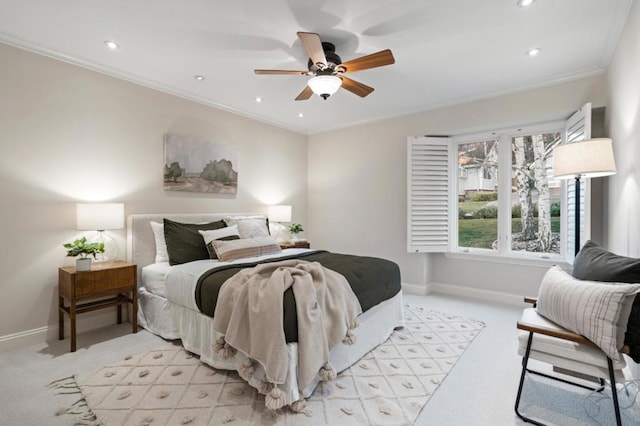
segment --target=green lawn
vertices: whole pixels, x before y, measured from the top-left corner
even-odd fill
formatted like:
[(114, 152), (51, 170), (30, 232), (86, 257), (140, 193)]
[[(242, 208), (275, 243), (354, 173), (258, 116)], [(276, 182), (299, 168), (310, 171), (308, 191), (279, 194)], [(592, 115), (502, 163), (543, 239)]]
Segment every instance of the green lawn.
[[(497, 219), (466, 219), (458, 221), (459, 235), (459, 246), (463, 247), (482, 248), (491, 248), (492, 243), (497, 239)], [(551, 221), (552, 233), (560, 233), (560, 217), (552, 217)], [(521, 231), (521, 218), (512, 218), (512, 233)], [(538, 219), (534, 218), (535, 226), (537, 230)]]

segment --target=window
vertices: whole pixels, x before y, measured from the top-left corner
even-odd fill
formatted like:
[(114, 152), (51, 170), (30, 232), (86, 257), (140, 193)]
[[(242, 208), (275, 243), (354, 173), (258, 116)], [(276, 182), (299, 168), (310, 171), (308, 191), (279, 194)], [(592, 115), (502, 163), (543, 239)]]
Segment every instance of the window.
[(511, 137), (511, 158), (511, 201), (510, 205), (511, 229), (511, 251), (560, 254), (561, 192), (560, 181), (554, 180), (552, 170), (552, 149), (562, 141), (560, 132), (538, 132), (533, 134)]
[(482, 248), (491, 249), (498, 234), (498, 140), (493, 139), (474, 142), (457, 143), (457, 160), (460, 170), (464, 170), (466, 178), (459, 174), (458, 179), (458, 246), (463, 247)]
[[(408, 142), (408, 193), (408, 250), (412, 252), (457, 252), (516, 257), (544, 258), (571, 261), (573, 253), (574, 184), (572, 180), (562, 181), (553, 179), (553, 148), (562, 143), (590, 138), (590, 103), (564, 122), (554, 122), (508, 129), (497, 129), (481, 134), (442, 138), (410, 138)], [(580, 214), (585, 218), (582, 243), (587, 238), (589, 210), (588, 185), (580, 204)]]

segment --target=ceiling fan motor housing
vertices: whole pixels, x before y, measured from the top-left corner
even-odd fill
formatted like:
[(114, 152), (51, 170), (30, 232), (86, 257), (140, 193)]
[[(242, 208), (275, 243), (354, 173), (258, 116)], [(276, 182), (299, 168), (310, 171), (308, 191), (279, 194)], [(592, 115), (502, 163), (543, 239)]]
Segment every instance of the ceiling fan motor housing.
[[(327, 62), (327, 66), (326, 70), (332, 70), (328, 75), (334, 74), (333, 69), (338, 65), (342, 63), (340, 56), (335, 53), (335, 44), (327, 42), (322, 42), (322, 45), (325, 56)], [(308, 62), (308, 70), (321, 76), (321, 70), (313, 62), (310, 58)]]

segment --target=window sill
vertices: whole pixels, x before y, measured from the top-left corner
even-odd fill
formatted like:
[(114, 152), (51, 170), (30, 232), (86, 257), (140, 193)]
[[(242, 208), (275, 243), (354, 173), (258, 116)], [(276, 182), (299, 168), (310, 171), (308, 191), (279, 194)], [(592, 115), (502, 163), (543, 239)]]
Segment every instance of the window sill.
[(514, 265), (548, 267), (557, 265), (566, 270), (571, 270), (572, 265), (559, 257), (535, 257), (535, 255), (516, 255), (508, 256), (496, 254), (482, 253), (475, 251), (464, 252), (462, 251), (443, 253), (446, 258), (467, 260), (474, 261), (492, 262), (497, 263)]

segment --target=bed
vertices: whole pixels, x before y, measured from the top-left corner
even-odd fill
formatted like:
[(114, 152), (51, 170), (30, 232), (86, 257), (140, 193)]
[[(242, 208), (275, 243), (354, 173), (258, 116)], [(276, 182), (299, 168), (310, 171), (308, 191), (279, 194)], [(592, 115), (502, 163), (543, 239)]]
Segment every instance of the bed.
[[(219, 266), (227, 262), (204, 259), (173, 265), (156, 257), (156, 237), (150, 223), (163, 223), (164, 219), (185, 224), (199, 224), (212, 222), (231, 217), (255, 217), (250, 213), (226, 214), (140, 214), (129, 216), (127, 222), (127, 260), (137, 265), (138, 277), (138, 324), (151, 332), (169, 340), (180, 339), (185, 349), (199, 355), (202, 361), (216, 368), (240, 371), (247, 366), (248, 357), (239, 351), (233, 357), (224, 357), (214, 348), (222, 335), (213, 329), (213, 317), (201, 312), (203, 302), (197, 299), (196, 291), (202, 283), (201, 275), (211, 269), (212, 265)], [(368, 352), (386, 340), (396, 328), (403, 326), (402, 305), (399, 271), (392, 282), (378, 283), (379, 279), (372, 279), (379, 271), (368, 271), (364, 269), (348, 272), (349, 279), (357, 277), (365, 282), (365, 287), (384, 286), (382, 300), (367, 299), (361, 302), (363, 312), (358, 316), (357, 339), (351, 344), (338, 343), (329, 353), (329, 361), (337, 373), (353, 364)], [(290, 405), (309, 397), (321, 378), (319, 374), (304, 388), (300, 390), (296, 377), (298, 362), (298, 348), (295, 339), (287, 337), (286, 350), (288, 361), (288, 374), (285, 382), (279, 386), (283, 394), (284, 405)], [(327, 257), (336, 256), (321, 250), (289, 248), (280, 252), (250, 257), (229, 262), (228, 269), (238, 264), (249, 265), (259, 262), (276, 262), (283, 258), (295, 258), (325, 261)], [(265, 372), (259, 363), (247, 374), (246, 368), (241, 375), (249, 384), (263, 393), (267, 393), (264, 387)], [(342, 257), (342, 264), (356, 264), (363, 257), (337, 254)], [(377, 259), (392, 265), (397, 268), (393, 262)]]

